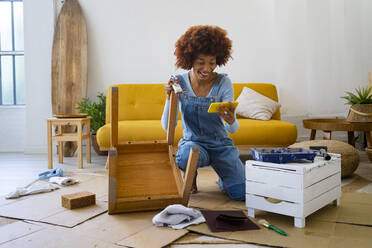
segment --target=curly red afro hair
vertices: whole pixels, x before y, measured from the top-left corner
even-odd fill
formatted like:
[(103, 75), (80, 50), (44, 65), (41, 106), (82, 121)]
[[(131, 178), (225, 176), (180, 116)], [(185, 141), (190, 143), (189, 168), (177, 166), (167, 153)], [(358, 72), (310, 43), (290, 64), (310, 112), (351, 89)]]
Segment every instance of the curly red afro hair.
[(187, 70), (192, 69), (193, 63), (197, 56), (201, 54), (205, 55), (209, 55), (216, 56), (216, 63), (218, 66), (225, 65), (231, 57), (231, 52), (232, 42), (227, 36), (227, 31), (217, 26), (199, 25), (190, 27), (177, 41), (175, 45), (175, 51), (174, 53), (177, 59), (176, 63), (176, 67)]

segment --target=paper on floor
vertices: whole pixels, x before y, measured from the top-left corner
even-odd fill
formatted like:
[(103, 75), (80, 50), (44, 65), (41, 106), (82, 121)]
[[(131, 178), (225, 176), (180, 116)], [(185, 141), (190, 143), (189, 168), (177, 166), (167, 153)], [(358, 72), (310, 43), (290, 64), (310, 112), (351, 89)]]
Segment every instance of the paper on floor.
[(22, 196), (33, 194), (41, 193), (45, 192), (49, 192), (59, 188), (59, 186), (43, 181), (37, 181), (31, 185), (25, 188), (26, 187), (20, 187), (16, 188), (16, 190), (11, 192), (6, 195), (5, 196), (6, 199), (11, 199), (18, 198)]

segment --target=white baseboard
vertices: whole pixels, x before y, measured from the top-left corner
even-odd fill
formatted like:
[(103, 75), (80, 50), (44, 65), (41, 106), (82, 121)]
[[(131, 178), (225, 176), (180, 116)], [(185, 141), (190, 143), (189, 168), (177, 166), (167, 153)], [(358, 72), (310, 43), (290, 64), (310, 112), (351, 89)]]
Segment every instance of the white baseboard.
[(26, 146), (24, 150), (24, 154), (46, 154), (48, 153), (48, 149), (47, 146)]
[(0, 147), (0, 153), (23, 153), (24, 151), (23, 147)]

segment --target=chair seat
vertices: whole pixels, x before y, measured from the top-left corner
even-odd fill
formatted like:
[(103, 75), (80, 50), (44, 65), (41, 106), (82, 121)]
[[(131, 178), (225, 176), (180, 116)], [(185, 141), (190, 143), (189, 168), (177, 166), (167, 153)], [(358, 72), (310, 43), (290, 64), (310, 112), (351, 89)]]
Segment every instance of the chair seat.
[[(265, 121), (248, 119), (238, 119), (240, 126), (238, 130), (235, 134), (229, 134), (233, 139), (235, 145), (269, 146), (287, 146), (292, 144), (296, 141), (297, 135), (297, 130), (295, 125), (284, 121), (274, 120)], [(118, 126), (119, 133), (118, 138), (118, 142), (131, 141), (139, 141), (162, 140), (166, 140), (166, 133), (162, 128), (160, 120), (128, 120), (126, 121), (119, 121)], [(110, 124), (107, 124), (100, 128), (97, 133), (97, 141), (100, 147), (104, 149), (110, 147)], [(182, 122), (178, 121), (175, 132), (175, 144), (177, 145), (179, 140), (182, 138)]]
[[(118, 121), (118, 142), (133, 141), (141, 141), (162, 140), (166, 140), (166, 131), (163, 130), (160, 120), (128, 120), (124, 121)], [(109, 148), (110, 144), (110, 132), (111, 126), (110, 124), (106, 124), (98, 130), (97, 135), (97, 142), (101, 149)], [(175, 133), (175, 144), (177, 145), (179, 140), (182, 138), (182, 125), (180, 120), (176, 126)]]

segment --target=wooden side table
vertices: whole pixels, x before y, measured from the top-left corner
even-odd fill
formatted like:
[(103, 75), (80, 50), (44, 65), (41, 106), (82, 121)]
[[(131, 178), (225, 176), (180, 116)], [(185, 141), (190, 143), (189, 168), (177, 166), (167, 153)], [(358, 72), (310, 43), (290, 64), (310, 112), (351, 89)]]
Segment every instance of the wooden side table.
[[(86, 151), (86, 155), (87, 163), (91, 163), (91, 154), (90, 131), (90, 117), (86, 117), (82, 118), (47, 118), (48, 143), (48, 168), (51, 169), (53, 168), (53, 160), (52, 147), (53, 141), (58, 141), (58, 151), (59, 163), (63, 163), (63, 142), (70, 141), (76, 141), (78, 144), (78, 168), (83, 168), (83, 149), (82, 142), (85, 138), (87, 140)], [(77, 126), (77, 132), (73, 133), (62, 133), (62, 126), (66, 125), (72, 125)], [(52, 126), (58, 127), (58, 130), (53, 137), (52, 133)], [(84, 124), (86, 127), (86, 131), (87, 132), (83, 133), (83, 128)]]
[(364, 131), (367, 139), (368, 147), (372, 146), (371, 132), (372, 130), (372, 123), (368, 122), (349, 122), (344, 119), (304, 119), (303, 124), (304, 128), (311, 129), (310, 140), (315, 140), (316, 130), (322, 130), (324, 133), (324, 139), (331, 139), (332, 131), (348, 131), (348, 143), (355, 147), (354, 135), (354, 131)]

